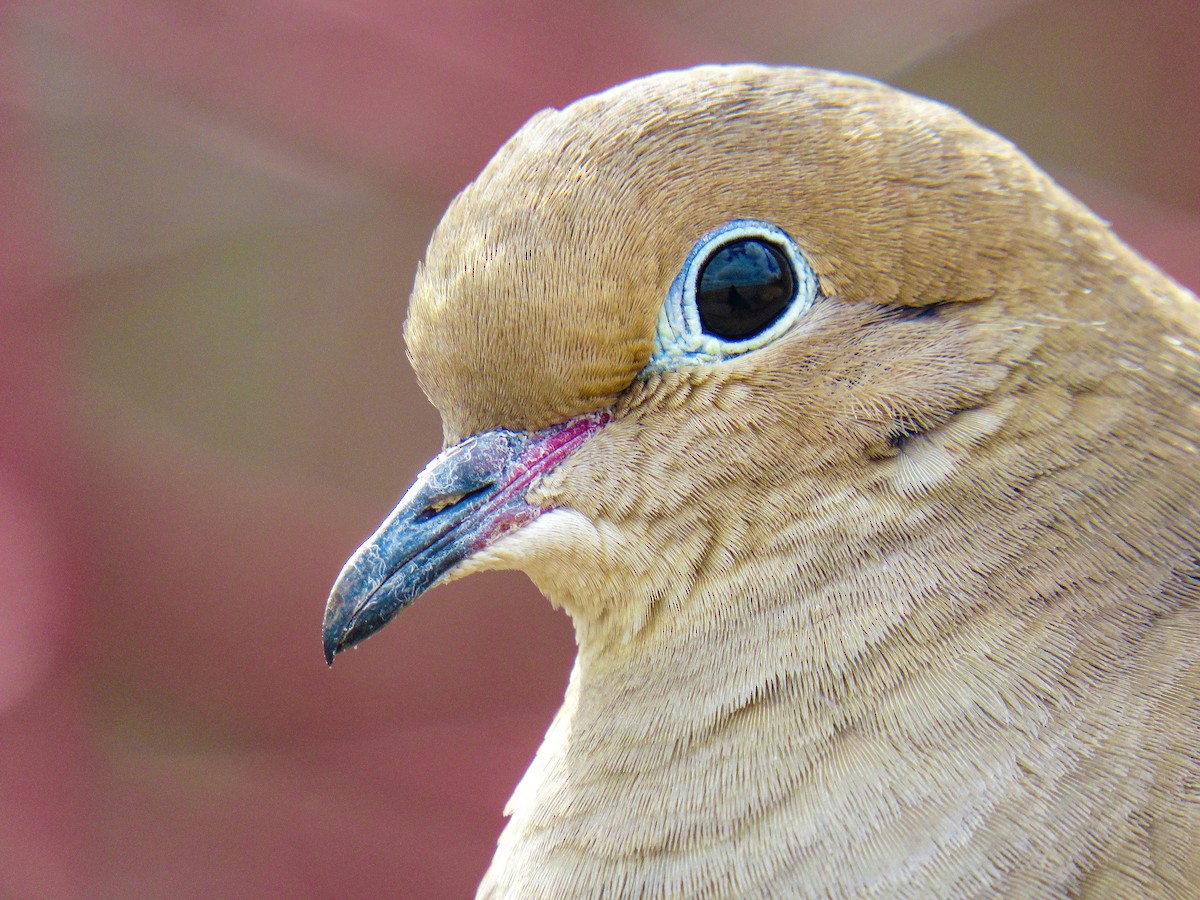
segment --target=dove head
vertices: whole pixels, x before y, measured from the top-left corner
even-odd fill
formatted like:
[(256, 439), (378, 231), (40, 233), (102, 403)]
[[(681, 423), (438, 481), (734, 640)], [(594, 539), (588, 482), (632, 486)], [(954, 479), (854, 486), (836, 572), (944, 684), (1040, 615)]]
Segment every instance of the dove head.
[(1068, 201), (1067, 216), (1044, 204), (1047, 179), (1010, 145), (947, 107), (863, 79), (815, 69), (713, 66), (652, 76), (534, 117), (501, 149), (473, 184), (456, 197), (434, 234), (411, 299), (405, 335), (422, 386), (443, 415), (448, 442), (496, 427), (534, 429), (607, 406), (634, 381), (651, 357), (659, 312), (686, 259), (702, 236), (734, 220), (769, 221), (792, 237), (816, 275), (824, 298), (886, 306), (920, 306), (990, 298), (1020, 285), (1022, 257), (1043, 262), (1062, 256), (1061, 241), (1078, 206)]
[[(471, 457), (471, 473), (438, 486), (433, 465), (389, 521), (348, 566), (326, 613), (327, 654), (361, 639), (436, 580), (487, 567), (520, 567), (589, 634), (626, 640), (655, 624), (682, 624), (658, 612), (688, 609), (710, 622), (723, 620), (733, 596), (748, 607), (768, 608), (781, 597), (810, 596), (832, 574), (879, 564), (902, 536), (930, 529), (954, 502), (969, 516), (971, 490), (991, 475), (971, 458), (973, 449), (1004, 424), (993, 405), (1040, 340), (1026, 313), (1063, 284), (1087, 284), (1090, 249), (1110, 241), (1101, 225), (1008, 143), (948, 108), (861, 78), (802, 68), (713, 66), (651, 76), (532, 118), (453, 202), (433, 236), (412, 295), (404, 334), (420, 384), (442, 415), (448, 454)], [(459, 501), (495, 489), (527, 505), (492, 516), (438, 562), (387, 562), (379, 540), (449, 512), (477, 520)], [(398, 579), (410, 582), (404, 597), (385, 611), (348, 620), (358, 601)], [(940, 494), (956, 467), (978, 468), (958, 500)], [(487, 479), (494, 457), (516, 462), (521, 478)], [(443, 551), (465, 525), (421, 536), (416, 554), (439, 540)], [(402, 563), (421, 576), (396, 575)]]

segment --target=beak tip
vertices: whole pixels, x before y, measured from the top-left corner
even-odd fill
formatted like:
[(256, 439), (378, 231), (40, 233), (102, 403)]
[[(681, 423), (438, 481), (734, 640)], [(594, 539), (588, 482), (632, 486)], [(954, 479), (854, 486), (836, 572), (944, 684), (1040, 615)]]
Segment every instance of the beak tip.
[(349, 610), (342, 594), (336, 586), (328, 600), (322, 627), (323, 647), (325, 659), (328, 666), (332, 666), (336, 655), (346, 647), (347, 623)]

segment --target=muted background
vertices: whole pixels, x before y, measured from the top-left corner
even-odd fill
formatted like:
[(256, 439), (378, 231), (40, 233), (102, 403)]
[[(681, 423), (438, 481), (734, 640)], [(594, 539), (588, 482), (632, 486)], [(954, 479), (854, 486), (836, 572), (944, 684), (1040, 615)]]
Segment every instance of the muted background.
[(0, 897), (448, 897), (469, 894), (490, 857), (505, 802), (559, 701), (573, 652), (571, 628), (519, 575), (478, 575), (428, 595), (368, 645), (326, 670), (319, 647), (322, 604), (342, 561), (374, 527), (440, 443), (437, 417), (421, 396), (404, 358), (399, 329), (415, 265), (442, 208), (531, 113), (646, 72), (707, 61), (806, 63), (863, 72), (948, 101), (1009, 136), (1110, 220), (1129, 242), (1194, 289), (1200, 274), (1200, 2), (853, 1), (832, 3), (555, 0), (94, 0), (0, 3)]

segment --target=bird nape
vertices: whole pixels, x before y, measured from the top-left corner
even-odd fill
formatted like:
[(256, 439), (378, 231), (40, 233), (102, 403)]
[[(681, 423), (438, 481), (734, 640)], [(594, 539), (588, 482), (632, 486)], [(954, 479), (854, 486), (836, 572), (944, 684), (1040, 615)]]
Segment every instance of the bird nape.
[(1196, 298), (1140, 257), (1009, 143), (946, 107), (857, 77), (803, 68), (711, 66), (647, 77), (532, 118), (452, 203), (433, 235), (412, 294), (404, 333), (419, 382), (443, 418), (446, 443), (386, 522), (346, 565), (327, 605), (324, 636), (327, 658), (364, 639), (430, 586), (480, 569), (521, 568), (574, 622), (579, 650), (563, 705), (507, 810), (509, 816), (481, 896), (1195, 896), (1200, 890), (1200, 477), (1200, 310)]

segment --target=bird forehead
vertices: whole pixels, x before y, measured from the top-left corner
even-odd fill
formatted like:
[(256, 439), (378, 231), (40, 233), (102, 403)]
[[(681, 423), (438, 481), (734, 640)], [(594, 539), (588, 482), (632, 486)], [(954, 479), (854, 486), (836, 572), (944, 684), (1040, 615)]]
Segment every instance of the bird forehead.
[(644, 366), (650, 354), (661, 279), (655, 254), (644, 245), (623, 255), (610, 252), (615, 230), (611, 220), (602, 215), (587, 234), (572, 227), (572, 220), (583, 226), (577, 217), (538, 212), (521, 223), (511, 222), (503, 210), (493, 217), (483, 208), (470, 223), (443, 222), (431, 247), (411, 300), (405, 336), (422, 387), (442, 414), (448, 441), (495, 427), (532, 430), (597, 409), (623, 390)]

